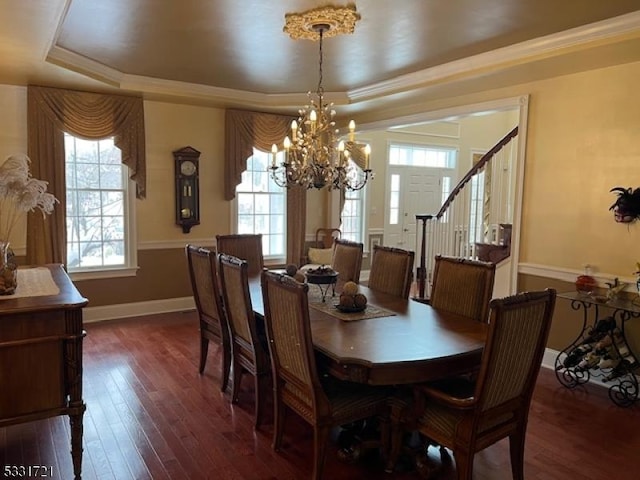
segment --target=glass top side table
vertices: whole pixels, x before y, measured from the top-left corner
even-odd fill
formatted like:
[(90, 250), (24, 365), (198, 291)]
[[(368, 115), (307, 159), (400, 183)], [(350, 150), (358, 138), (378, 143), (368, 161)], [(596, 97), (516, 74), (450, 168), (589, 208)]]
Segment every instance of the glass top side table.
[(609, 388), (609, 397), (617, 406), (628, 407), (637, 400), (639, 392), (638, 378), (634, 375), (638, 372), (640, 365), (636, 356), (628, 346), (625, 336), (625, 323), (640, 316), (640, 301), (626, 298), (607, 299), (577, 292), (558, 293), (558, 297), (570, 301), (572, 310), (581, 311), (583, 315), (582, 328), (573, 342), (560, 351), (555, 361), (555, 374), (560, 383), (570, 389), (589, 381), (591, 377), (599, 379), (603, 384), (612, 384)]

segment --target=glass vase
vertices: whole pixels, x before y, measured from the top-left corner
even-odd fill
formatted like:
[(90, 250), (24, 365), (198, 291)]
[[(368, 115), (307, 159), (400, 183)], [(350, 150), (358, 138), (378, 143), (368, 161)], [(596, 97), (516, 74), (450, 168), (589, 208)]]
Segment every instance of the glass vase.
[(9, 247), (9, 242), (0, 241), (0, 295), (9, 295), (14, 294), (17, 286), (17, 265), (13, 260), (13, 253)]
[(578, 276), (575, 282), (576, 290), (582, 295), (591, 295), (597, 286), (597, 282), (593, 276), (591, 276), (591, 271), (589, 266), (585, 266), (585, 274)]

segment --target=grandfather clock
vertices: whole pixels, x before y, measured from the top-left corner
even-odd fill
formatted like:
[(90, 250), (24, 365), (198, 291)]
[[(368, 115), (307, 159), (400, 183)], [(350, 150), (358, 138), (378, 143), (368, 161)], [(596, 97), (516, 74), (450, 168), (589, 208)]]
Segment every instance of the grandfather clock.
[(175, 167), (175, 177), (176, 193), (175, 204), (176, 224), (181, 226), (184, 233), (189, 233), (192, 226), (199, 224), (199, 162), (200, 152), (189, 146), (180, 149), (173, 152)]

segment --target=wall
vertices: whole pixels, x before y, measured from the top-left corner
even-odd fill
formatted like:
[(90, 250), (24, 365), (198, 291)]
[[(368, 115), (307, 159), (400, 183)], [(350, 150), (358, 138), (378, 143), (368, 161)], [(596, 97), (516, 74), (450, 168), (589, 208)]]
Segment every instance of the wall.
[[(8, 156), (18, 153), (26, 153), (27, 145), (27, 106), (27, 102), (26, 89), (21, 87), (0, 85), (0, 119), (0, 163), (4, 161)], [(24, 253), (25, 243), (26, 217), (19, 220), (14, 229), (10, 242), (11, 246), (17, 254)]]
[[(530, 94), (521, 236), (521, 287), (530, 285), (530, 276), (538, 277), (535, 286), (553, 285), (560, 278), (573, 278), (582, 271), (584, 262), (592, 264), (600, 278), (616, 276), (630, 280), (636, 261), (640, 260), (640, 226), (616, 224), (608, 208), (616, 198), (608, 190), (616, 185), (640, 187), (640, 96), (637, 91), (640, 63), (630, 63), (476, 94), (415, 104), (396, 114), (401, 115)], [(222, 201), (221, 184), (223, 141), (223, 110), (145, 101), (149, 171), (149, 198), (141, 203), (138, 218), (142, 269), (154, 278), (168, 277), (161, 290), (152, 292), (146, 284), (147, 273), (141, 274), (128, 285), (127, 292), (141, 291), (140, 298), (155, 299), (171, 293), (177, 297), (187, 295), (186, 274), (177, 267), (181, 253), (176, 246), (192, 238), (209, 239), (217, 232), (229, 229), (230, 208)], [(189, 144), (202, 152), (203, 174), (202, 223), (186, 236), (173, 224), (172, 150)], [(0, 120), (0, 155), (26, 150), (26, 94), (23, 88), (0, 86), (0, 103), (4, 114)], [(121, 302), (110, 294), (115, 285), (123, 285), (117, 280), (79, 283), (79, 287), (90, 299), (92, 305)], [(565, 318), (576, 313), (556, 314), (550, 345), (559, 345), (575, 326)], [(167, 240), (171, 251), (156, 250)], [(167, 270), (163, 260), (175, 256)], [(382, 193), (374, 189), (373, 194), (376, 200)], [(565, 282), (560, 285), (564, 290), (572, 284)], [(376, 179), (372, 185), (379, 186), (382, 182)]]

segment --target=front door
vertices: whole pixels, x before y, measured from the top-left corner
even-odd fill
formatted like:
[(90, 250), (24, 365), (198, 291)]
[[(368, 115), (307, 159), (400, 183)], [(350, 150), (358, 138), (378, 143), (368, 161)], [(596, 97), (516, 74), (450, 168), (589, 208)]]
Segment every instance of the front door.
[(448, 195), (447, 186), (451, 184), (451, 170), (447, 169), (424, 167), (390, 166), (389, 171), (389, 185), (385, 216), (384, 241), (385, 245), (416, 251), (416, 214), (437, 214), (443, 200), (443, 190)]

